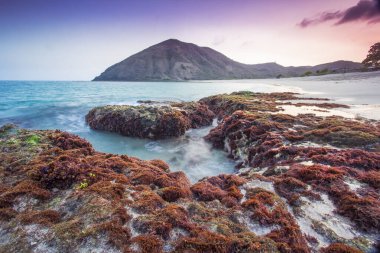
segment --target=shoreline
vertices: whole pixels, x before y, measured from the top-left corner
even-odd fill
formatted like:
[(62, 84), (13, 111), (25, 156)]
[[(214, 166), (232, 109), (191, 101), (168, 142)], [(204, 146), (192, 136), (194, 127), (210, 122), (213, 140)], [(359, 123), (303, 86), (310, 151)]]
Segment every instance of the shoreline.
[[(88, 142), (74, 135), (58, 131), (17, 130), (9, 126), (0, 130), (1, 166), (0, 205), (3, 219), (0, 224), (0, 232), (10, 240), (0, 247), (11, 250), (21, 250), (25, 248), (74, 251), (95, 247), (112, 252), (174, 252), (185, 252), (190, 249), (194, 252), (247, 252), (296, 250), (300, 252), (312, 252), (324, 248), (326, 253), (338, 248), (369, 252), (376, 249), (376, 235), (380, 230), (380, 198), (377, 191), (380, 180), (379, 170), (380, 152), (380, 122), (361, 119), (352, 120), (334, 116), (322, 117), (311, 115), (293, 116), (276, 112), (278, 104), (285, 104), (290, 95), (286, 93), (265, 94), (245, 92), (238, 92), (229, 95), (223, 94), (200, 99), (221, 120), (205, 138), (216, 148), (225, 148), (231, 158), (242, 161), (238, 173), (210, 176), (191, 184), (184, 172), (171, 172), (167, 163), (158, 160), (146, 161), (124, 155), (115, 155), (96, 152)], [(31, 234), (31, 229), (40, 231), (38, 237)], [(339, 105), (324, 104), (329, 107)]]
[[(275, 77), (270, 77), (266, 78), (262, 78), (242, 79), (223, 79), (217, 80), (219, 79), (209, 80), (192, 80), (174, 81), (166, 80), (148, 81), (150, 80), (142, 81), (104, 81), (82, 80), (34, 80), (24, 79), (20, 80), (14, 79), (8, 80), (6, 79), (0, 80), (0, 82), (23, 82), (27, 81), (34, 82), (101, 82), (99, 83), (108, 82), (119, 82), (128, 83), (139, 82), (137, 83), (144, 82), (158, 82), (156, 83), (165, 82), (177, 82), (181, 83), (185, 82), (196, 82), (209, 83), (223, 81), (242, 81), (263, 80), (267, 80), (278, 79)], [(352, 74), (369, 73), (369, 74), (374, 73), (379, 73), (380, 75), (380, 70), (377, 70), (373, 71), (361, 71), (342, 73), (334, 73), (323, 75), (302, 76), (294, 77), (283, 77), (279, 79), (296, 79), (321, 77), (330, 76), (328, 77), (335, 76), (344, 76)]]

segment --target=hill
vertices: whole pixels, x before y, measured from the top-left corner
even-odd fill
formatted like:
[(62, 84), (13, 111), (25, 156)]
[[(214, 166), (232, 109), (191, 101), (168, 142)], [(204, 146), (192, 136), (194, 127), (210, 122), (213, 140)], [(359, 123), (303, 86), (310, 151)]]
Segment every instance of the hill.
[(282, 76), (285, 77), (302, 76), (309, 71), (313, 74), (323, 74), (339, 72), (350, 72), (361, 69), (362, 64), (348, 61), (340, 61), (314, 66), (292, 67), (285, 67), (275, 63), (253, 64), (254, 65), (240, 63), (231, 59), (219, 52), (208, 47), (201, 47), (191, 43), (187, 43), (174, 39), (169, 39), (146, 49), (129, 57), (122, 61), (108, 68), (100, 75), (93, 80), (96, 81), (163, 81), (168, 80), (172, 81), (193, 80), (209, 80), (242, 79), (267, 78)]

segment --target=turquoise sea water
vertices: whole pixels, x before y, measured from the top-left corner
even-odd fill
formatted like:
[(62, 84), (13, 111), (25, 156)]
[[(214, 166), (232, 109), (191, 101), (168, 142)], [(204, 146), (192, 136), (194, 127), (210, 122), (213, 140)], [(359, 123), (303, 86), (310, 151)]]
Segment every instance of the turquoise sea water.
[(84, 117), (89, 110), (95, 106), (110, 104), (136, 104), (138, 100), (166, 100), (185, 101), (196, 100), (206, 96), (242, 90), (261, 92), (287, 91), (298, 92), (307, 97), (328, 97), (339, 103), (345, 103), (353, 106), (348, 112), (371, 118), (380, 118), (380, 72), (362, 73), (302, 78), (252, 80), (180, 82), (78, 82), (56, 81), (0, 81), (0, 125), (7, 123), (14, 123), (24, 128), (37, 129), (58, 129), (71, 132), (89, 140), (98, 151), (136, 156), (143, 159), (162, 159), (168, 162), (173, 170), (184, 170), (193, 181), (206, 176), (219, 174), (224, 172), (229, 173), (234, 171), (234, 163), (228, 159), (223, 151), (213, 150), (209, 144), (203, 141), (202, 137), (207, 134), (211, 127), (190, 131), (183, 137), (159, 141), (155, 141), (125, 137), (115, 134), (90, 130), (85, 123)]

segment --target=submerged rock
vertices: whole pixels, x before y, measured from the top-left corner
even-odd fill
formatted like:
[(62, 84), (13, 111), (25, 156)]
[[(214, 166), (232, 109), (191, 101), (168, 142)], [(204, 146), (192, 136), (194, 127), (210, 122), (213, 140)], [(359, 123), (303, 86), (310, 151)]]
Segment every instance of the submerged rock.
[(175, 103), (152, 105), (147, 104), (138, 106), (120, 105), (112, 105), (93, 108), (86, 116), (86, 121), (92, 129), (114, 132), (127, 136), (156, 139), (181, 136), (190, 128), (198, 128), (204, 126), (211, 125), (214, 117), (214, 113), (208, 109), (206, 105), (200, 103), (189, 102), (185, 103)]

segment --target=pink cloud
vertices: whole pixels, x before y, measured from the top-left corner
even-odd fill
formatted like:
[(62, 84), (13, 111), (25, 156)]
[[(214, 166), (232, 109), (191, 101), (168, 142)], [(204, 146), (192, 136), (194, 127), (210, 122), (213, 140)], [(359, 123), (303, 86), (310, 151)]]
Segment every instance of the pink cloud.
[(308, 27), (312, 25), (317, 25), (329, 21), (336, 20), (335, 25), (339, 25), (344, 24), (350, 22), (367, 22), (371, 24), (380, 22), (380, 0), (360, 0), (357, 5), (351, 7), (347, 9), (342, 11), (328, 12), (324, 12), (312, 18), (306, 18), (301, 21), (298, 25), (303, 28)]

